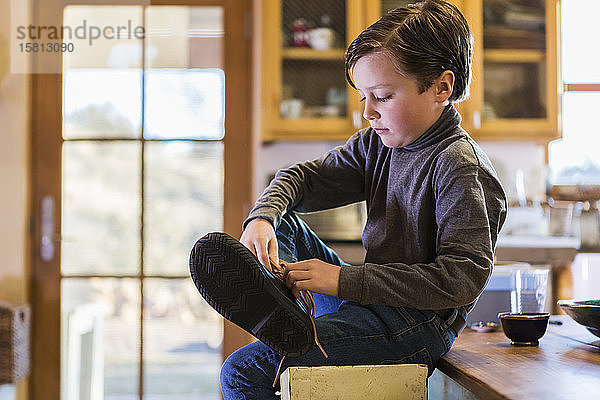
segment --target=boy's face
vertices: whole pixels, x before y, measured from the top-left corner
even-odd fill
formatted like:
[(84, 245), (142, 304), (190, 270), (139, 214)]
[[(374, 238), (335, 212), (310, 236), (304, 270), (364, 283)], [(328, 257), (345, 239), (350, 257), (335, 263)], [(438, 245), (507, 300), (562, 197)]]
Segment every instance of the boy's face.
[(422, 134), (438, 119), (446, 104), (446, 100), (451, 92), (451, 81), (449, 94), (440, 93), (440, 87), (437, 81), (428, 89), (420, 94), (415, 80), (399, 74), (388, 57), (381, 53), (372, 53), (361, 58), (357, 61), (352, 70), (353, 81), (361, 96), (364, 107), (363, 116), (380, 137), (384, 145), (388, 147), (403, 147), (413, 142)]

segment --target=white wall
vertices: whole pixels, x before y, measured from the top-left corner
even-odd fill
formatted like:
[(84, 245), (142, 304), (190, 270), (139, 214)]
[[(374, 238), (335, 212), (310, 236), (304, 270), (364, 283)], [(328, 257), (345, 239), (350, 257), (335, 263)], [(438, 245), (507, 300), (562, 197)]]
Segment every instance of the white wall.
[(545, 164), (545, 147), (536, 143), (530, 142), (479, 142), (479, 144), (490, 158), (494, 167), (498, 173), (510, 202), (517, 202), (517, 197), (515, 179), (518, 169), (523, 171), (526, 194), (528, 199), (544, 199), (546, 188), (547, 168)]
[[(544, 146), (531, 142), (479, 142), (480, 146), (487, 153), (499, 175), (510, 202), (517, 202), (515, 178), (518, 169), (522, 169), (524, 176), (526, 192), (529, 199), (543, 198), (545, 194), (546, 177), (545, 154)], [(278, 142), (262, 145), (259, 150), (257, 156), (257, 163), (255, 185), (255, 192), (260, 194), (266, 185), (268, 176), (277, 170), (297, 162), (315, 158), (341, 143), (335, 142)]]
[(256, 170), (254, 191), (258, 196), (268, 184), (268, 176), (280, 169), (291, 165), (295, 163), (316, 158), (340, 144), (342, 142), (274, 142), (260, 146), (256, 156)]
[[(23, 74), (11, 74), (8, 69), (8, 48), (10, 41), (10, 25), (9, 0), (0, 0), (0, 39), (5, 45), (0, 56), (0, 63), (5, 74), (0, 74), (0, 113), (2, 146), (0, 146), (0, 185), (3, 194), (0, 198), (0, 260), (0, 298), (11, 301), (26, 301), (24, 280), (26, 259), (26, 229), (28, 189), (28, 160), (30, 105), (30, 76)], [(3, 286), (2, 282), (8, 280), (17, 280), (16, 286)], [(25, 7), (28, 2), (22, 2)]]
[[(25, 74), (10, 74), (9, 67), (8, 47), (10, 43), (10, 0), (0, 0), (0, 136), (2, 145), (0, 147), (0, 186), (2, 194), (0, 200), (0, 299), (16, 303), (22, 303), (28, 301), (27, 285), (29, 273), (27, 267), (28, 262), (27, 223), (29, 212), (28, 206), (29, 168), (30, 102), (30, 76)], [(10, 385), (0, 386), (0, 400), (27, 399), (27, 380), (23, 379), (15, 386)], [(31, 0), (15, 2), (27, 12), (30, 12)]]

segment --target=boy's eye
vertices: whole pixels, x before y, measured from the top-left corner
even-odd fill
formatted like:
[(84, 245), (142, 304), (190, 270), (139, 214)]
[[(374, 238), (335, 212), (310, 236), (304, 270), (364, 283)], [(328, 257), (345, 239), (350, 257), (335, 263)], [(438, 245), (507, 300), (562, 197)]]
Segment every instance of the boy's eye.
[[(374, 96), (375, 100), (379, 102), (385, 102), (391, 99), (393, 97), (391, 95), (384, 97), (380, 97)], [(366, 98), (364, 97), (360, 99), (360, 102), (364, 102)]]

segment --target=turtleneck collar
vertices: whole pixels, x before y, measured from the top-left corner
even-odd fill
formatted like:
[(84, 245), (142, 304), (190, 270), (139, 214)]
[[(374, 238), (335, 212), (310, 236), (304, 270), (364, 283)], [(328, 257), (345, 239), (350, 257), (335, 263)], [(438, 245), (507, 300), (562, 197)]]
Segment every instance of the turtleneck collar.
[(457, 126), (459, 126), (461, 121), (461, 117), (451, 103), (444, 110), (436, 122), (412, 143), (401, 148), (402, 149), (408, 151), (417, 151), (424, 148), (439, 142), (444, 139), (450, 136)]

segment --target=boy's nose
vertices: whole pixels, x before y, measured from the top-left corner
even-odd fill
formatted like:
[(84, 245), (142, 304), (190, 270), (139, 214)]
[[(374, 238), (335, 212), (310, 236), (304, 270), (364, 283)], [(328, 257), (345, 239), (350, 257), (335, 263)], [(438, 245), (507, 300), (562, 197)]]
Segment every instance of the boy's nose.
[(379, 118), (380, 116), (380, 114), (372, 107), (367, 104), (366, 104), (363, 112), (363, 116), (366, 120), (370, 120)]

